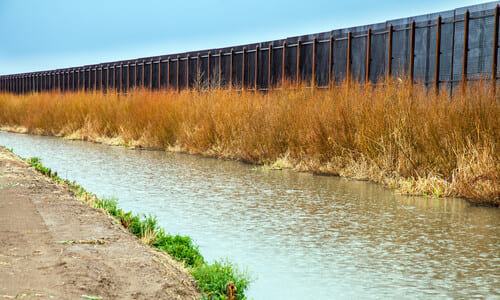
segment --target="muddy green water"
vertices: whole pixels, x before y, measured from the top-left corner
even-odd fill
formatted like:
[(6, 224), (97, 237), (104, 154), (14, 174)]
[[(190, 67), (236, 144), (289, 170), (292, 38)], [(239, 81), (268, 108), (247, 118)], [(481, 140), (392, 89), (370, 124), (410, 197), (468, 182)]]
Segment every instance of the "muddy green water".
[(139, 151), (84, 142), (0, 132), (0, 144), (12, 148), (16, 154), (25, 157), (37, 156), (62, 177), (74, 180), (101, 196), (118, 196), (120, 207), (139, 213), (152, 213), (158, 216), (159, 224), (169, 232), (191, 236), (199, 245), (204, 256), (209, 259), (228, 257), (242, 266), (247, 266), (258, 279), (251, 286), (247, 296), (257, 299), (356, 299), (477, 298), (500, 299), (500, 209), (472, 206), (459, 199), (439, 199), (399, 196), (374, 184), (286, 171), (270, 171), (241, 163), (156, 151)]

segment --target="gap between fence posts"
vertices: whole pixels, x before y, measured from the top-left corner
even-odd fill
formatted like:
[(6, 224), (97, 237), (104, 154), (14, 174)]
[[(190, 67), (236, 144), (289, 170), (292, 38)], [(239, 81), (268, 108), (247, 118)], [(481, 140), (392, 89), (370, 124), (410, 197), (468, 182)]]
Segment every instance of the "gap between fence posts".
[(145, 88), (145, 67), (146, 63), (145, 60), (142, 60), (142, 67), (141, 82), (141, 87), (144, 88)]
[(468, 46), (469, 24), (469, 20), (470, 14), (468, 9), (465, 13), (464, 18), (464, 33), (463, 50), (462, 71), (462, 92), (466, 92), (467, 80), (467, 75), (468, 53)]
[(207, 73), (207, 82), (208, 88), (211, 88), (211, 59), (212, 55), (211, 51), (209, 51), (207, 57), (207, 66), (208, 64)]
[(189, 83), (190, 76), (189, 75), (190, 67), (189, 69), (190, 60), (190, 56), (188, 53), (186, 61), (186, 89), (189, 89), (190, 88)]
[(312, 67), (312, 75), (311, 82), (312, 88), (313, 90), (316, 86), (316, 50), (317, 44), (317, 40), (316, 36), (313, 40), (313, 44)]
[(219, 52), (219, 75), (218, 73), (219, 80), (218, 84), (219, 90), (222, 86), (222, 65), (223, 53), (221, 49)]
[(170, 75), (171, 61), (171, 57), (169, 56), (167, 60), (167, 72), (166, 89), (169, 90), (170, 88)]
[(332, 88), (333, 86), (333, 66), (334, 62), (333, 57), (333, 48), (334, 40), (333, 36), (330, 36), (329, 45), (329, 65), (328, 72), (329, 83), (328, 81), (329, 88)]
[(259, 54), (259, 46), (256, 46), (255, 57), (255, 62), (254, 79), (254, 84), (255, 92), (257, 93), (259, 89), (258, 86), (258, 72)]
[(271, 82), (272, 78), (272, 54), (273, 48), (272, 44), (269, 44), (268, 49), (268, 88), (269, 92), (272, 88), (272, 84)]
[(347, 41), (347, 46), (346, 65), (346, 78), (348, 85), (351, 80), (351, 55), (352, 37), (352, 32), (350, 31), (348, 32)]
[(371, 51), (371, 38), (372, 32), (370, 27), (367, 31), (366, 50), (366, 58), (365, 77), (365, 83), (369, 83), (370, 81), (370, 71)]
[(283, 42), (282, 55), (282, 76), (281, 83), (283, 89), (285, 87), (286, 73), (286, 51), (287, 43), (285, 42)]
[(234, 54), (234, 50), (235, 49), (231, 48), (230, 55), (230, 66), (229, 85), (229, 89), (230, 91), (233, 87), (233, 70)]
[(152, 58), (150, 61), (150, 67), (149, 78), (149, 82), (150, 90), (153, 90), (153, 69), (154, 61)]
[(180, 67), (180, 57), (178, 54), (176, 62), (176, 91), (179, 92), (180, 87), (179, 83), (180, 77), (180, 71), (179, 73)]
[(246, 61), (246, 47), (244, 47), (242, 51), (242, 81), (241, 85), (242, 91), (244, 91), (246, 86), (245, 79)]
[(492, 83), (492, 89), (495, 96), (496, 93), (496, 87), (497, 71), (498, 49), (498, 44), (499, 22), (499, 15), (500, 5), (497, 5), (495, 9), (494, 19), (494, 33), (493, 44), (492, 65), (491, 77)]
[(300, 52), (301, 40), (297, 41), (297, 58), (296, 75), (296, 81), (297, 87), (299, 87), (301, 82), (300, 69)]
[(200, 75), (201, 69), (201, 57), (200, 53), (197, 53), (197, 60), (196, 65), (197, 63), (196, 74), (196, 85), (198, 90), (200, 90), (201, 86), (201, 73)]
[(161, 57), (159, 57), (158, 66), (158, 91), (161, 91), (161, 86), (162, 88), (161, 81), (162, 83), (161, 72), (161, 59), (162, 61)]

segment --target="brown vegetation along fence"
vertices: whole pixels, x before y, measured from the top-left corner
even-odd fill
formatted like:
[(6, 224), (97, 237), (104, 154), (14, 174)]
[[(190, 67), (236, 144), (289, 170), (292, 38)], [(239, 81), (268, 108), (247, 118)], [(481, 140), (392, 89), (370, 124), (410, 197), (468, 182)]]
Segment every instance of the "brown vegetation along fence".
[(310, 82), (313, 86), (326, 87), (345, 78), (349, 78), (362, 82), (376, 82), (387, 75), (411, 78), (411, 82), (418, 81), (428, 86), (452, 88), (471, 80), (491, 78), (494, 88), (498, 77), (498, 53), (499, 1), (437, 13), (389, 21), (375, 24), (240, 46), (120, 61), (62, 69), (11, 75), (0, 76), (0, 90), (17, 93), (36, 92), (56, 90), (116, 90), (124, 92), (135, 87), (174, 89), (217, 86), (230, 88), (235, 87), (252, 90), (267, 90), (286, 82)]

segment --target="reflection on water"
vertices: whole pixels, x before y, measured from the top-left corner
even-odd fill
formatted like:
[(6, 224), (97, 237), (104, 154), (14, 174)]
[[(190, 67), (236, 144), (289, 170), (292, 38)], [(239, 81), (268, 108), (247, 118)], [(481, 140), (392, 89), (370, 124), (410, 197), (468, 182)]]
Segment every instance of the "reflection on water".
[(248, 295), (257, 299), (427, 298), (464, 298), (483, 297), (500, 298), (500, 210), (494, 208), (474, 207), (459, 199), (440, 199), (398, 196), (378, 186), (364, 182), (285, 171), (267, 171), (240, 163), (155, 151), (139, 151), (90, 143), (0, 132), (0, 144), (14, 149), (15, 153), (25, 157), (39, 156), (45, 165), (57, 171), (61, 177), (74, 180), (101, 196), (117, 196), (122, 208), (139, 213), (152, 213), (158, 216), (159, 222), (168, 232), (192, 236), (206, 258), (212, 259), (226, 256), (242, 265), (247, 265), (259, 279), (252, 285)]

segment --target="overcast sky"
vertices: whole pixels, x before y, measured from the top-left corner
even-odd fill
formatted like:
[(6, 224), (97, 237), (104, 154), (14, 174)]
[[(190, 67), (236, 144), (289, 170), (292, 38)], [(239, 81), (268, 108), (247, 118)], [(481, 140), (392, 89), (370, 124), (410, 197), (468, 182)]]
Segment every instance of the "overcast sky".
[(0, 0), (0, 75), (45, 70), (126, 59), (244, 44), (288, 37), (386, 21), (392, 19), (441, 11), (485, 2), (468, 0), (421, 0), (417, 1), (395, 0), (308, 0), (252, 1), (210, 0), (173, 1), (91, 0), (78, 1), (58, 0)]

